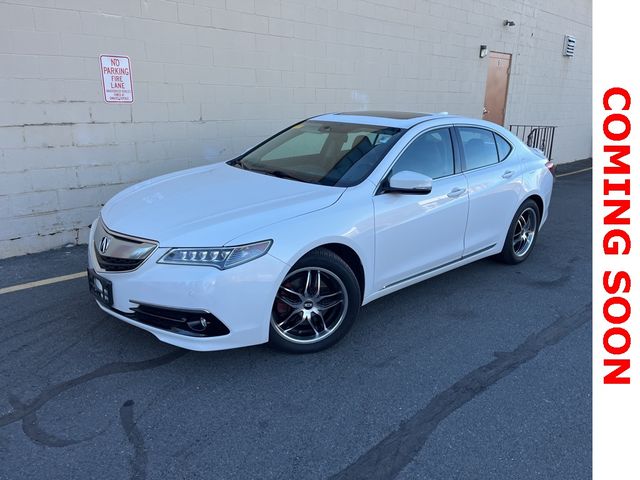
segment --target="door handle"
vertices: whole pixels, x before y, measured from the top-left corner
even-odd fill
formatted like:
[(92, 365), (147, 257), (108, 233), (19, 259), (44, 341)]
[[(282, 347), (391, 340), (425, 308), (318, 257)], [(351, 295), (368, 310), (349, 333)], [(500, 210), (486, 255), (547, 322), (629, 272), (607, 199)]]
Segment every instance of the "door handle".
[(460, 196), (464, 193), (466, 192), (466, 188), (456, 187), (455, 187), (446, 195), (451, 198), (455, 198)]
[(507, 179), (512, 177), (515, 172), (511, 170), (507, 170), (502, 174), (502, 178), (503, 178)]

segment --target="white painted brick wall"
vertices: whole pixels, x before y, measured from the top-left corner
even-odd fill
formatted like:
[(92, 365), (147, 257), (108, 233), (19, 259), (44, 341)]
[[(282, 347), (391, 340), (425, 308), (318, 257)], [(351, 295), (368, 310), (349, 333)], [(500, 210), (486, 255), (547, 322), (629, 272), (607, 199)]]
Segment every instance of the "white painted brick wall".
[[(559, 162), (588, 157), (591, 150), (591, 1), (587, 0), (113, 0), (106, 2), (79, 0), (0, 0), (0, 258), (86, 241), (88, 226), (102, 205), (113, 194), (132, 183), (162, 173), (229, 158), (264, 137), (301, 118), (329, 111), (364, 109), (445, 111), (479, 117), (483, 106), (487, 61), (478, 58), (479, 44), (487, 44), (491, 50), (513, 53), (506, 123), (558, 124), (553, 157)], [(106, 53), (131, 56), (135, 96), (134, 105), (104, 104), (97, 56)], [(576, 56), (570, 59), (561, 55), (564, 33), (577, 37)], [(516, 21), (516, 27), (502, 27), (504, 18)]]

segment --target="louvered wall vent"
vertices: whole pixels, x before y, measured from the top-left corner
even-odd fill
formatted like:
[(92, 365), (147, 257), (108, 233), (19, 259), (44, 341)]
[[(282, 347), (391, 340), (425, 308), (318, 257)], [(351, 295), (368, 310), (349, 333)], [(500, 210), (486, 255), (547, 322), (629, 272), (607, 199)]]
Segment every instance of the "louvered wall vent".
[(564, 38), (564, 42), (563, 55), (566, 56), (573, 57), (575, 53), (575, 47), (576, 41), (575, 37), (574, 37), (570, 35), (565, 35)]

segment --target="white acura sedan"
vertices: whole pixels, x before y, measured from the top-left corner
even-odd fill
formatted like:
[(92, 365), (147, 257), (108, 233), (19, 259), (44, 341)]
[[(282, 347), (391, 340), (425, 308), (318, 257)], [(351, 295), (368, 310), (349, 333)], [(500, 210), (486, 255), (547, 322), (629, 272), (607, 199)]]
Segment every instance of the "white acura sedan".
[(494, 255), (510, 265), (526, 260), (548, 215), (553, 182), (552, 165), (539, 150), (530, 149), (506, 129), (489, 122), (449, 115), (367, 111), (321, 115), (293, 125), (231, 161), (173, 173), (137, 184), (119, 193), (106, 204), (91, 229), (89, 253), (89, 286), (101, 309), (119, 319), (153, 333), (159, 340), (191, 350), (219, 350), (268, 342), (284, 350), (303, 353), (321, 350), (335, 343), (351, 328), (362, 305), (405, 287), (482, 258)]

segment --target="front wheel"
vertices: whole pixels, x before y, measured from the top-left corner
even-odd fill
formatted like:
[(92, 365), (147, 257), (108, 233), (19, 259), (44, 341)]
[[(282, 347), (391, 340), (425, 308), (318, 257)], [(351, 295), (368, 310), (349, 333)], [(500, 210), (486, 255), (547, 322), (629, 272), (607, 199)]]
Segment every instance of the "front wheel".
[(498, 258), (505, 263), (510, 264), (516, 264), (525, 260), (529, 255), (536, 241), (539, 225), (540, 214), (538, 206), (534, 201), (529, 199), (524, 202), (519, 208), (514, 217), (507, 233), (503, 249)]
[(358, 313), (361, 302), (361, 296), (359, 284), (351, 268), (337, 255), (329, 250), (318, 249), (311, 252), (297, 262), (285, 278), (279, 288), (272, 309), (270, 328), (270, 343), (276, 348), (294, 353), (309, 353), (319, 351), (331, 346), (344, 336), (351, 327)]

